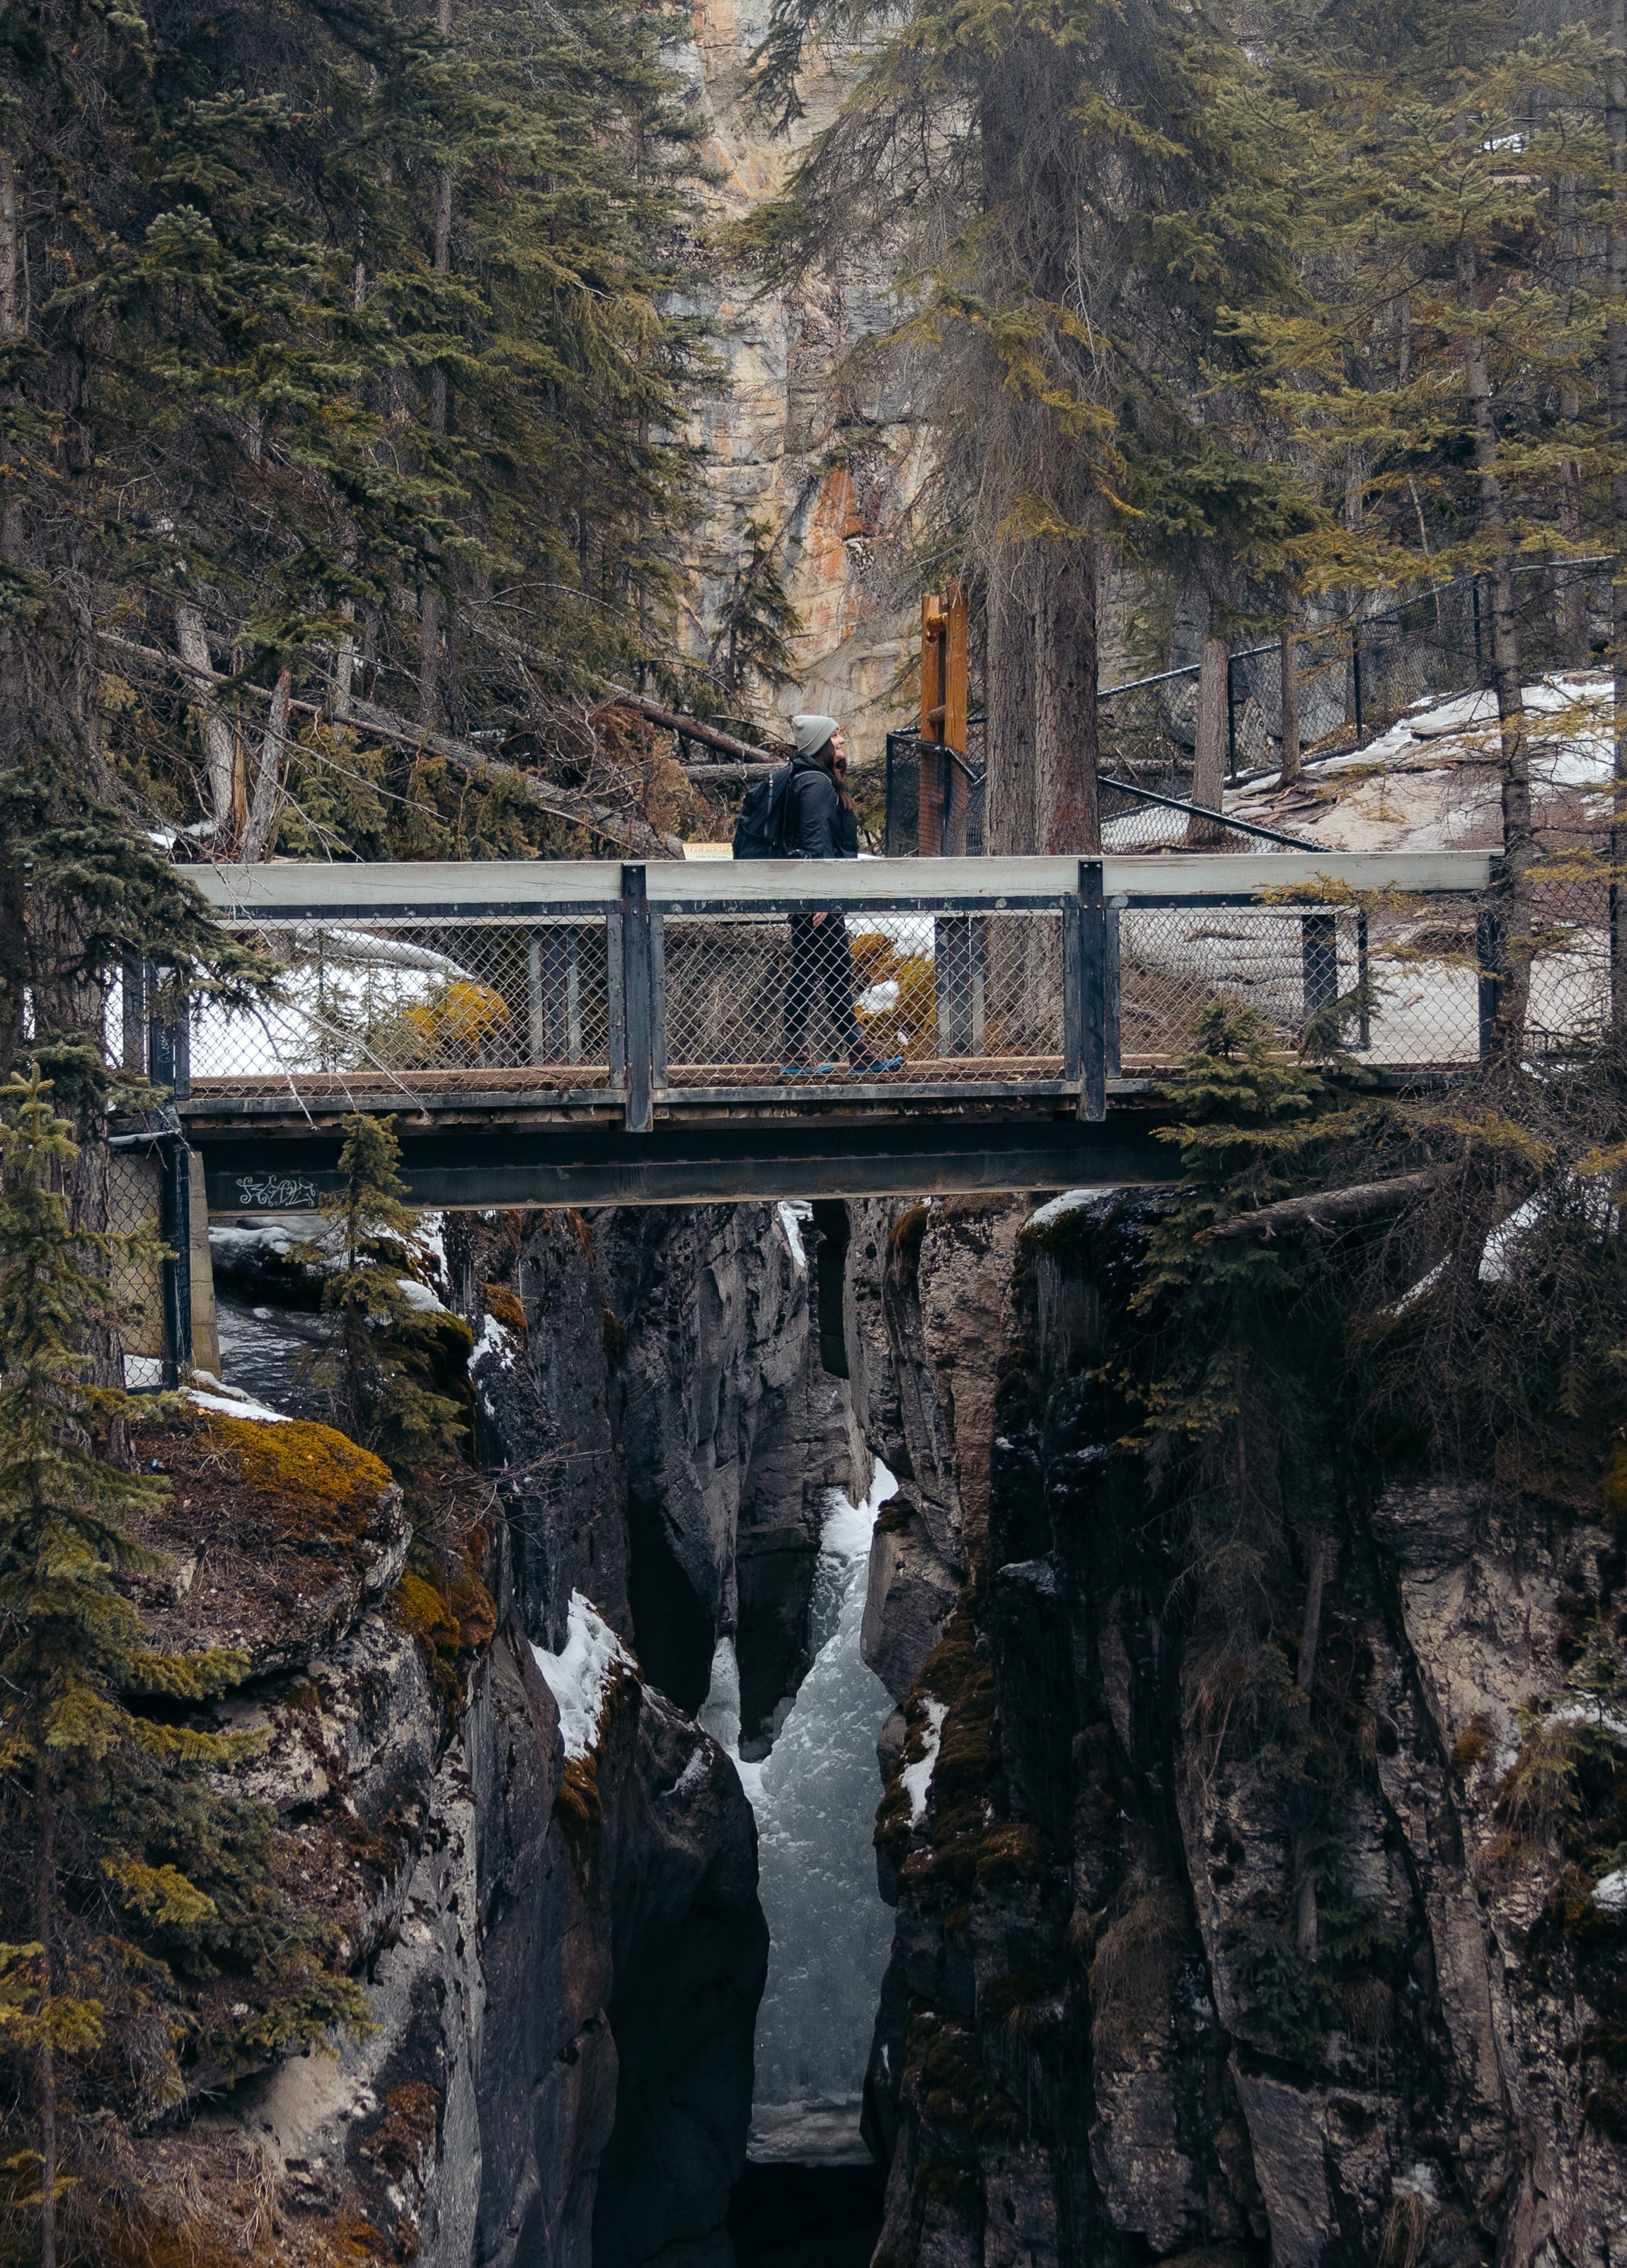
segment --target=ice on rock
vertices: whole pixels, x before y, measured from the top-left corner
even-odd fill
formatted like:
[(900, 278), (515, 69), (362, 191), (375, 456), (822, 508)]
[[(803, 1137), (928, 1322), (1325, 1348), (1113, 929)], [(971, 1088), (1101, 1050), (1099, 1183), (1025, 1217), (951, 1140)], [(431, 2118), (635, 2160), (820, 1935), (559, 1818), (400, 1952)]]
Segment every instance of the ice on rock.
[(799, 1272), (806, 1269), (806, 1253), (803, 1237), (803, 1230), (813, 1224), (812, 1204), (806, 1202), (780, 1201), (777, 1206), (778, 1219), (793, 1262)]
[(618, 1636), (583, 1593), (574, 1591), (568, 1609), (566, 1640), (556, 1654), (534, 1643), (531, 1652), (557, 1706), (566, 1758), (585, 1758), (596, 1745), (606, 1697), (618, 1667), (636, 1672), (636, 1665)]
[(925, 1815), (932, 1776), (941, 1743), (942, 1727), (947, 1714), (947, 1705), (930, 1697), (924, 1701), (927, 1722), (923, 1734), (923, 1756), (904, 1768), (901, 1777), (911, 1805), (910, 1828), (918, 1826)]

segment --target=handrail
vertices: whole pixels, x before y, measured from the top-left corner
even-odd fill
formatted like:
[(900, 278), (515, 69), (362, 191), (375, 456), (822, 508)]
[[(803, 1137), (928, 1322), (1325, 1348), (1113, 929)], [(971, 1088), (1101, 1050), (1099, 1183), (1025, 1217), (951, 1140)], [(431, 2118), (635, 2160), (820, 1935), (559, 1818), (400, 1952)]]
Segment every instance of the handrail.
[[(219, 917), (239, 927), (267, 918), (279, 923), (563, 917), (617, 905), (622, 897), (624, 868), (621, 861), (388, 862), (345, 865), (290, 861), (252, 866), (203, 865), (186, 870)], [(697, 909), (821, 905), (931, 908), (946, 901), (994, 911), (1011, 901), (1053, 898), (1078, 888), (1079, 856), (718, 862), (650, 861), (644, 867), (651, 903)], [(1452, 895), (1484, 889), (1492, 877), (1491, 851), (1334, 852), (1303, 845), (1267, 853), (1107, 853), (1101, 858), (1104, 887), (1111, 896), (1247, 902), (1261, 892), (1328, 880), (1338, 894), (1393, 889)]]
[(1321, 847), (1310, 841), (1266, 828), (1211, 807), (1165, 795), (1114, 775), (1101, 775), (1100, 783), (1152, 804), (1226, 827), (1230, 830), (1280, 844), (1291, 850), (1318, 850)]

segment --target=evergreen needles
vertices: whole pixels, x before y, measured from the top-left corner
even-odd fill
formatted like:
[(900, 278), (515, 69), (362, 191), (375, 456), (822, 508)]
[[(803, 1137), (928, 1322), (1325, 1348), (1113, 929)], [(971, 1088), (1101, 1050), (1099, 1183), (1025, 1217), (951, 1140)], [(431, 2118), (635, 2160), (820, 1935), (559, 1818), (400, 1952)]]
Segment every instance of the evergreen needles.
[[(95, 1381), (85, 1337), (111, 1314), (105, 1272), (114, 1241), (76, 1229), (61, 1185), (77, 1153), (37, 1071), (0, 1091), (0, 1880), (5, 1913), (28, 1933), (0, 1946), (0, 2051), (20, 2081), (4, 2176), (8, 2204), (38, 2228), (40, 2262), (55, 2268), (61, 2217), (76, 2212), (76, 2106), (82, 2085), (129, 2116), (149, 2116), (184, 2094), (183, 2059), (204, 2051), (225, 2069), (364, 2017), (364, 1999), (349, 1980), (323, 1974), (313, 1933), (288, 1918), (274, 1878), (269, 1811), (228, 1793), (230, 1772), (260, 1746), (255, 1734), (213, 1733), (199, 1721), (199, 1706), (241, 1681), (247, 1657), (224, 1648), (169, 1653), (154, 1648), (128, 1585), (164, 1565), (129, 1530), (164, 1498), (166, 1484), (120, 1462), (113, 1442), (134, 1413), (130, 1396)], [(240, 1979), (242, 2020), (202, 2021), (188, 2003), (224, 1968)]]

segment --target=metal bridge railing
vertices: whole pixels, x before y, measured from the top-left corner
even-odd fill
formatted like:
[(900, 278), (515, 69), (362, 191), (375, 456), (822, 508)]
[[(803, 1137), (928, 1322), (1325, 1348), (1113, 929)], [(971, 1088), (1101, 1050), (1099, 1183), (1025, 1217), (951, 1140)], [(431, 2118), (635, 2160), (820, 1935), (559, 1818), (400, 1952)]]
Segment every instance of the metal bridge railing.
[[(1308, 627), (1298, 644), (1301, 751), (1309, 763), (1358, 748), (1426, 699), (1442, 700), (1486, 685), (1490, 661), (1490, 604), (1483, 577), (1455, 579), (1392, 604), (1369, 602), (1336, 624)], [(1213, 836), (1201, 846), (1218, 851), (1256, 848), (1234, 821), (1211, 826), (1190, 804), (1200, 668), (1193, 663), (1101, 690), (1096, 708), (1103, 843), (1109, 853), (1159, 845), (1199, 847), (1195, 824)], [(1603, 656), (1610, 639), (1612, 562), (1607, 558), (1535, 563), (1515, 572), (1517, 629), (1527, 681), (1555, 670), (1587, 666)], [(1282, 710), (1280, 648), (1276, 639), (1230, 655), (1226, 686), (1227, 772), (1231, 783), (1270, 771), (1281, 762)], [(918, 852), (918, 733), (910, 727), (887, 735), (887, 848), (889, 857)], [(983, 850), (986, 748), (984, 719), (974, 717), (968, 739), (968, 854)]]
[[(1280, 849), (1229, 855), (639, 865), (549, 864), (197, 869), (226, 926), (262, 949), (276, 981), (263, 1003), (239, 1012), (199, 1002), (180, 1033), (154, 1027), (149, 1069), (173, 1085), (181, 1120), (327, 1117), (350, 1108), (425, 1114), (514, 1110), (600, 1117), (645, 1131), (658, 1115), (713, 1109), (777, 1117), (833, 1105), (1027, 1101), (1100, 1116), (1112, 1081), (1157, 1077), (1191, 1046), (1201, 1013), (1218, 998), (1255, 1006), (1286, 1046), (1344, 1044), (1379, 1069), (1416, 1072), (1471, 1065), (1481, 1055), (1500, 952), (1491, 853), (1341, 855)], [(1609, 1012), (1608, 909), (1603, 887), (1558, 875), (1536, 886), (1540, 933), (1528, 1028), (1537, 1050), (1584, 1040)], [(109, 1035), (121, 1028), (118, 995), (109, 1002)]]

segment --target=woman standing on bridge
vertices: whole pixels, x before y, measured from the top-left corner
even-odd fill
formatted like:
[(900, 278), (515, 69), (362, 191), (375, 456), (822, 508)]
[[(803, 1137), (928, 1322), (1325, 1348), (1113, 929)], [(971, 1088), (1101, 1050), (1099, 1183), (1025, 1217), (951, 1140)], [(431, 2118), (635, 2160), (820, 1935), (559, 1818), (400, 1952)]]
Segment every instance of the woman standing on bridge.
[[(854, 1009), (851, 962), (846, 923), (841, 916), (803, 912), (791, 916), (791, 959), (784, 1006), (785, 1075), (836, 1070), (836, 1064), (817, 1063), (806, 1040), (809, 1019), (817, 994), (822, 990), (836, 1045), (856, 1073), (895, 1067), (879, 1062), (860, 1037)], [(783, 839), (787, 857), (802, 860), (858, 857), (858, 829), (853, 804), (843, 780), (847, 752), (837, 718), (825, 714), (803, 713), (790, 718), (797, 748), (790, 770)]]

